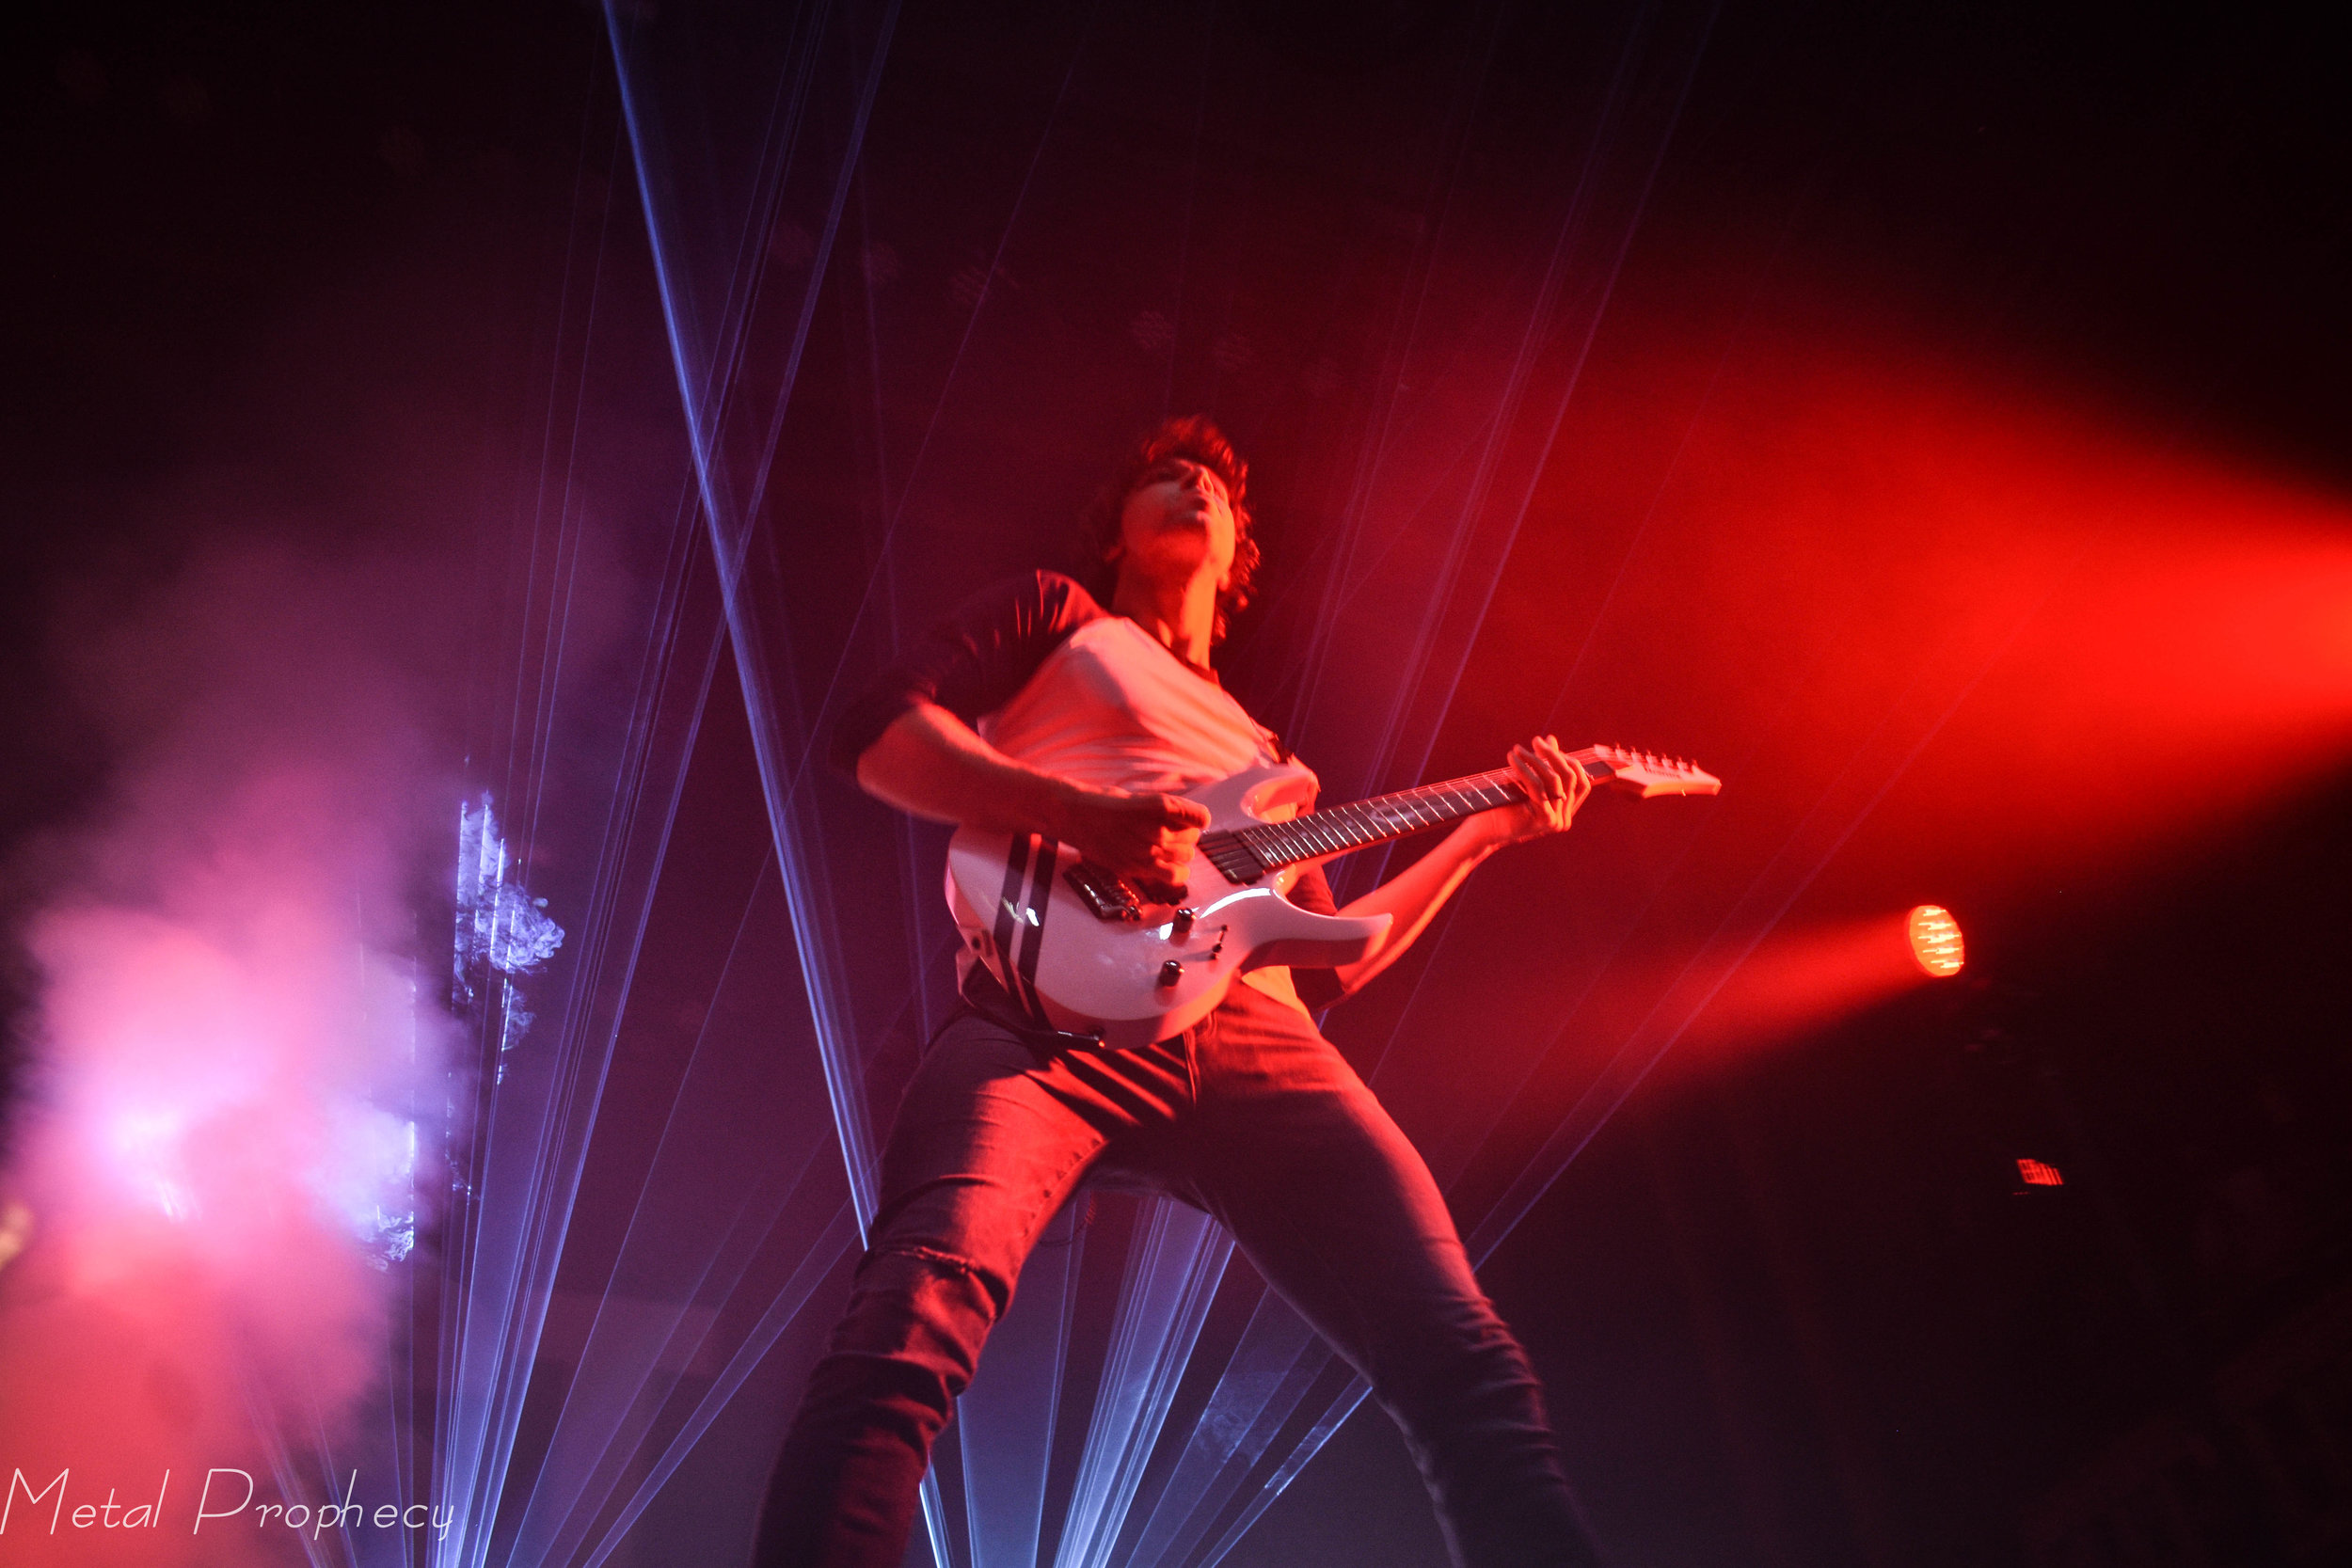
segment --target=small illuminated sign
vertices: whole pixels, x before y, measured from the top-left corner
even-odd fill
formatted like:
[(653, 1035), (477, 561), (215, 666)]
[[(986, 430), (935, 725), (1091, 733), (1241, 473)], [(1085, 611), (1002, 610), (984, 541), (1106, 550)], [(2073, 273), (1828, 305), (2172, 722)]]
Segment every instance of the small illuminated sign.
[(2020, 1177), (2027, 1185), (2055, 1187), (2063, 1185), (2062, 1174), (2058, 1167), (2036, 1159), (2020, 1157), (2016, 1162)]

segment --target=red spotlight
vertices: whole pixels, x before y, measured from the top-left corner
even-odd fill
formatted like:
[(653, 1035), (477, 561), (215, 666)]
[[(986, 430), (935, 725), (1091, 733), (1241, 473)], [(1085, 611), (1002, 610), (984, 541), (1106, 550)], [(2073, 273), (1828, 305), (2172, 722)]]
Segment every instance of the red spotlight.
[(1948, 977), (1959, 973), (1964, 964), (1964, 945), (1960, 927), (1948, 911), (1937, 905), (1921, 905), (1910, 911), (1908, 932), (1913, 956), (1923, 970), (1933, 977)]

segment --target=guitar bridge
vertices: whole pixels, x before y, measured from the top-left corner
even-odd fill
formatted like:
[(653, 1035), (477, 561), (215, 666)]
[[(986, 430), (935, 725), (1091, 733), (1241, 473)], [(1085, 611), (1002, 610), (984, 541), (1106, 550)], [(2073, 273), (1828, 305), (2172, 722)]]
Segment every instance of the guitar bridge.
[(1142, 917), (1141, 902), (1134, 889), (1125, 880), (1081, 861), (1064, 871), (1064, 879), (1098, 919), (1138, 924)]

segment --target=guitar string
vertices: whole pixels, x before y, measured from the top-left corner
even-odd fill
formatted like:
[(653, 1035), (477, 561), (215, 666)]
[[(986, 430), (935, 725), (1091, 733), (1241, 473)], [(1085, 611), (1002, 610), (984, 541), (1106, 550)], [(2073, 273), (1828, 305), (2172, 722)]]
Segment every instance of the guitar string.
[[(1231, 836), (1243, 843), (1269, 870), (1323, 853), (1359, 847), (1517, 801), (1519, 797), (1516, 772), (1506, 768), (1412, 788), (1322, 811), (1286, 822), (1265, 823), (1235, 831)], [(1597, 748), (1570, 753), (1579, 762), (1600, 760)], [(1410, 826), (1400, 828), (1393, 819), (1398, 813), (1413, 818)], [(1422, 809), (1434, 802), (1437, 809), (1422, 819)]]
[[(1516, 775), (1505, 769), (1439, 784), (1424, 785), (1316, 813), (1289, 822), (1264, 823), (1233, 833), (1256, 853), (1261, 847), (1273, 851), (1283, 864), (1325, 851), (1355, 847), (1398, 834), (1399, 831), (1373, 814), (1396, 811), (1415, 816), (1422, 802), (1437, 800), (1450, 794), (1455, 796), (1426, 821), (1416, 821), (1406, 832), (1511, 802), (1518, 793), (1508, 785)], [(1490, 789), (1498, 798), (1486, 798)]]

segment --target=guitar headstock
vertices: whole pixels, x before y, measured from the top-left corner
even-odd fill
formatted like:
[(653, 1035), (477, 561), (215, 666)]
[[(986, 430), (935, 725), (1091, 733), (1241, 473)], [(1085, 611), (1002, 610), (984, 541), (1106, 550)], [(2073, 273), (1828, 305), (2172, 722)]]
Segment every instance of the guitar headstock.
[(1596, 787), (1608, 786), (1647, 798), (1665, 795), (1712, 795), (1721, 791), (1721, 780), (1687, 759), (1608, 745), (1597, 745), (1572, 755), (1594, 780)]

